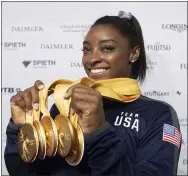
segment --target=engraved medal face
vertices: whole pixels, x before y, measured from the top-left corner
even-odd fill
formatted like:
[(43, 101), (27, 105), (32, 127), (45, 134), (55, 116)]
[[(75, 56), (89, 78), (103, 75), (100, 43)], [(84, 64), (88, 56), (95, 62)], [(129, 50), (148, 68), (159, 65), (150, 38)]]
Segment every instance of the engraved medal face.
[(40, 122), (36, 120), (33, 122), (34, 127), (35, 126), (39, 139), (39, 147), (38, 156), (42, 161), (45, 157), (46, 155), (46, 138), (44, 130)]
[(26, 162), (33, 162), (36, 158), (38, 153), (39, 143), (37, 132), (35, 128), (32, 124), (26, 123), (20, 127), (18, 135), (18, 146), (20, 153), (21, 159)]
[(67, 156), (71, 148), (72, 144), (72, 140), (71, 129), (69, 127), (69, 123), (70, 123), (68, 118), (67, 118), (62, 115), (58, 115), (57, 117), (56, 115), (55, 121), (54, 119), (57, 128), (58, 134), (58, 151), (59, 155), (63, 157)]
[(75, 129), (75, 144), (70, 152), (67, 157), (65, 157), (66, 160), (69, 165), (74, 166), (78, 165), (82, 159), (84, 151), (84, 138), (83, 133), (79, 125), (77, 125), (77, 129)]
[(44, 116), (41, 121), (41, 123), (44, 129), (46, 138), (46, 155), (49, 156), (54, 156), (56, 154), (58, 145), (58, 138), (57, 129), (55, 124), (53, 120), (50, 116)]

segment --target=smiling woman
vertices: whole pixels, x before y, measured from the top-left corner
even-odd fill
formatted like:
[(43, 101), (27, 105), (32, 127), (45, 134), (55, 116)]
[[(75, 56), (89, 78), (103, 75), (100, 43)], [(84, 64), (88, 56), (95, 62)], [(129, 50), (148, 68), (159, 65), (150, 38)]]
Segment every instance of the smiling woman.
[[(63, 98), (71, 101), (70, 105), (71, 111), (79, 115), (79, 124), (84, 135), (85, 143), (85, 152), (82, 161), (75, 167), (68, 165), (64, 158), (58, 155), (41, 160), (37, 159), (34, 163), (25, 163), (20, 159), (17, 147), (17, 137), (19, 126), (25, 123), (25, 113), (32, 114), (32, 111), (39, 108), (39, 91), (45, 87), (42, 81), (36, 81), (34, 86), (19, 92), (11, 98), (11, 119), (7, 128), (7, 140), (5, 154), (5, 159), (7, 168), (11, 176), (28, 175), (84, 176), (156, 176), (172, 176), (177, 175), (177, 168), (181, 146), (181, 135), (179, 123), (175, 110), (168, 104), (164, 102), (153, 100), (142, 95), (137, 82), (143, 82), (145, 78), (147, 69), (144, 42), (140, 25), (137, 19), (130, 13), (121, 11), (117, 16), (105, 16), (100, 18), (92, 25), (83, 42), (83, 55), (82, 62), (85, 70), (89, 78), (98, 83), (108, 83), (111, 81), (116, 81), (113, 85), (107, 86), (111, 90), (117, 91), (119, 95), (124, 101), (121, 102), (109, 99), (93, 88), (82, 84), (77, 84), (68, 89)], [(55, 118), (60, 113), (54, 103), (51, 109), (51, 117)], [(124, 82), (121, 88), (118, 84), (120, 80)]]
[(120, 18), (116, 16), (106, 16), (99, 19), (93, 24), (85, 39), (83, 43), (83, 48), (84, 54), (83, 59), (83, 63), (85, 67), (85, 70), (89, 77), (96, 79), (105, 79), (123, 77), (131, 77), (143, 81), (146, 73), (146, 59), (142, 34), (141, 28), (138, 21), (131, 14), (131, 19), (125, 18)]

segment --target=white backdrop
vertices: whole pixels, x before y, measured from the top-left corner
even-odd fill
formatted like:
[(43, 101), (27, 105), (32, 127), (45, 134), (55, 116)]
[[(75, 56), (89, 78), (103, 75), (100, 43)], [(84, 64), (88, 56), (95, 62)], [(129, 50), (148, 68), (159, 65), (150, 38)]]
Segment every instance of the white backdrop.
[[(6, 139), (5, 130), (10, 117), (9, 101), (11, 96), (15, 94), (19, 89), (23, 90), (33, 84), (35, 80), (41, 80), (46, 84), (61, 78), (74, 80), (86, 76), (81, 63), (82, 53), (81, 49), (84, 37), (90, 26), (96, 19), (104, 15), (117, 15), (119, 10), (128, 11), (137, 17), (141, 24), (145, 41), (146, 50), (149, 60), (150, 71), (147, 75), (146, 81), (141, 87), (143, 94), (150, 97), (168, 102), (176, 109), (181, 126), (181, 130), (183, 134), (183, 141), (178, 170), (178, 175), (187, 175), (187, 6), (186, 2), (90, 2), (3, 2), (2, 5), (2, 119), (2, 152), (4, 152)], [(3, 174), (8, 174), (4, 163), (4, 159), (2, 154), (2, 166)]]

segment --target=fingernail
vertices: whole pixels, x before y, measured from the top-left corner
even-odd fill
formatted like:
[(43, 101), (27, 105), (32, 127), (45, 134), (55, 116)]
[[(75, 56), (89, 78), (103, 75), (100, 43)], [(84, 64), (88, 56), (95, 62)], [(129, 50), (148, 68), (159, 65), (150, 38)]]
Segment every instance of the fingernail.
[(45, 86), (43, 85), (41, 85), (37, 87), (39, 88), (37, 89), (41, 90), (45, 88)]
[(65, 91), (64, 98), (68, 98), (68, 93), (66, 92)]
[(34, 103), (33, 105), (33, 109), (36, 110), (38, 110), (39, 106), (39, 104), (38, 103)]
[(27, 112), (31, 117), (32, 113), (32, 110), (30, 110)]
[(70, 111), (72, 114), (75, 114), (75, 112), (73, 108), (71, 108)]

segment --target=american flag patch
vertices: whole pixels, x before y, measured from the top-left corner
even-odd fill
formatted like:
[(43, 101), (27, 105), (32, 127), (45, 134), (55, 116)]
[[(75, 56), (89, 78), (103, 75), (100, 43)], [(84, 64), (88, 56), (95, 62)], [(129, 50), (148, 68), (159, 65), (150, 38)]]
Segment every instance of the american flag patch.
[(163, 129), (163, 141), (166, 141), (171, 143), (175, 145), (179, 148), (180, 147), (181, 139), (181, 134), (177, 128), (168, 124), (164, 124)]

